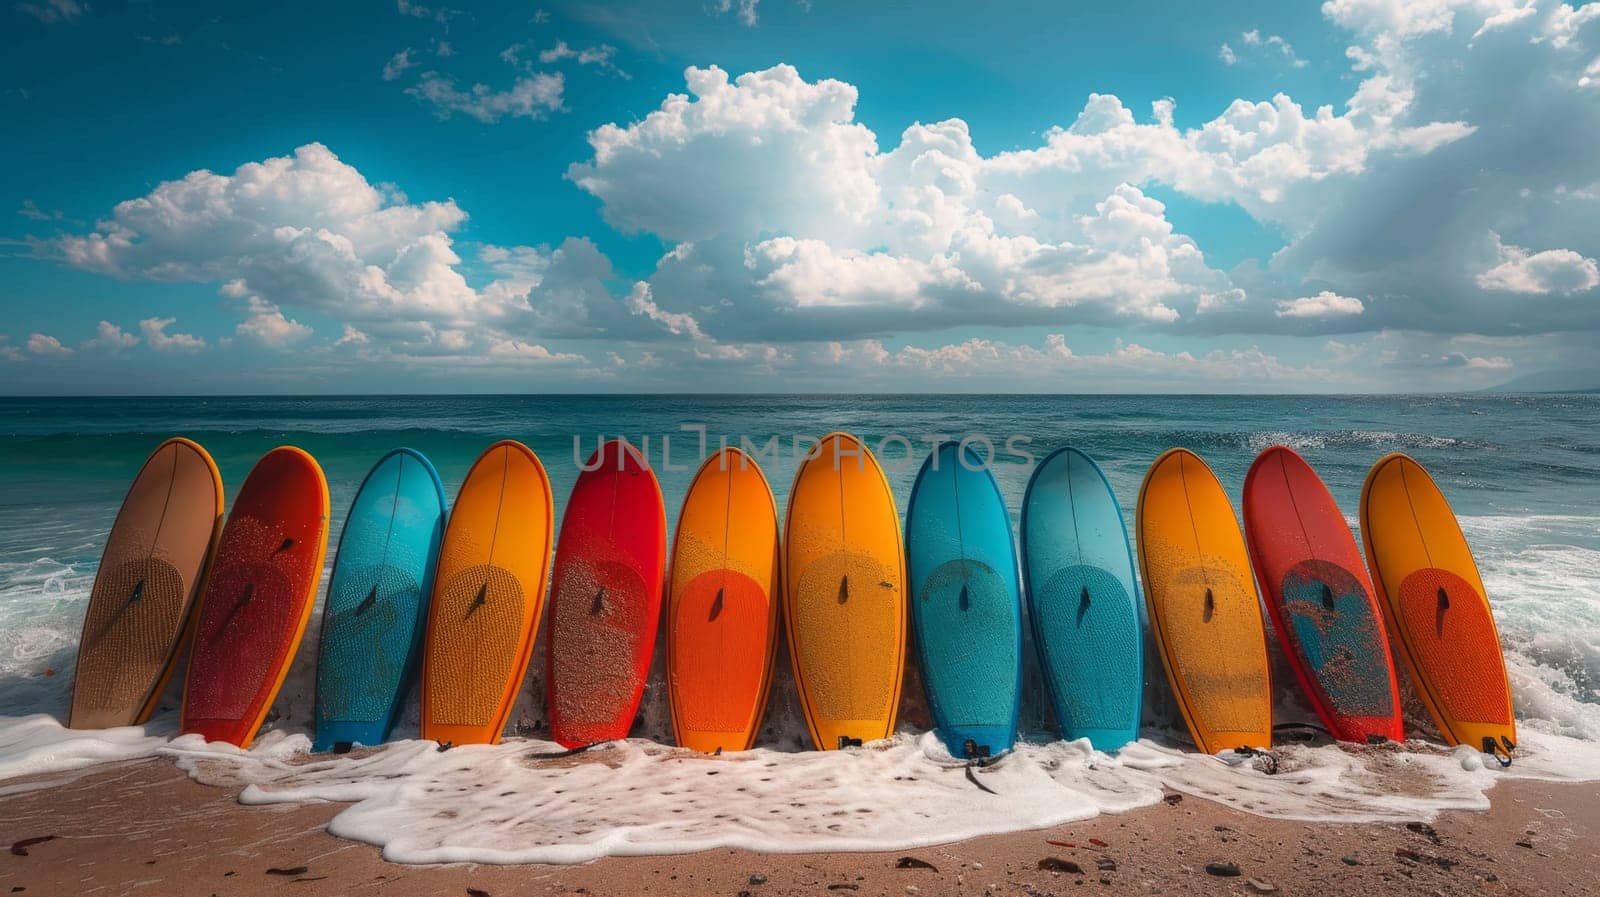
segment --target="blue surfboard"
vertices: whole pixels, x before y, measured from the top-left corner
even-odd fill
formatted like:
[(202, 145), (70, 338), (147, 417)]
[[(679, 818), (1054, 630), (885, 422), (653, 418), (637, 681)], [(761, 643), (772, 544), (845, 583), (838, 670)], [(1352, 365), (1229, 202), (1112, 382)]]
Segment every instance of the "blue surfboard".
[(970, 759), (1007, 752), (1015, 742), (1020, 689), (1021, 629), (1020, 585), (1009, 516), (999, 488), (981, 456), (952, 442), (939, 447), (923, 465), (912, 492), (907, 515), (907, 549), (912, 621), (924, 687), (939, 737), (954, 756)]
[(330, 581), (321, 630), (316, 680), (314, 752), (353, 744), (374, 745), (384, 742), (392, 729), (415, 675), (445, 521), (445, 494), (437, 471), (421, 453), (403, 448), (390, 452), (373, 467), (359, 488), (343, 530)]
[(1143, 634), (1134, 562), (1121, 511), (1110, 484), (1098, 465), (1083, 452), (1068, 446), (1048, 455), (1035, 469), (1024, 497), (1021, 529), (1024, 578), (1033, 634), (1046, 684), (1064, 739), (1088, 738), (1095, 749), (1112, 751), (1138, 738), (1143, 686)]

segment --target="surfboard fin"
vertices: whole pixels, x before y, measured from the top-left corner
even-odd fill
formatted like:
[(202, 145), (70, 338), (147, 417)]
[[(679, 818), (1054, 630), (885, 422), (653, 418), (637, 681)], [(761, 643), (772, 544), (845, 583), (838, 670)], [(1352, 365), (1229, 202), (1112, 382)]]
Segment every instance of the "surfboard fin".
[(710, 610), (708, 620), (715, 621), (719, 616), (723, 609), (725, 588), (719, 588), (716, 594)]
[(849, 597), (849, 585), (848, 574), (841, 578), (838, 595), (838, 603), (843, 604), (847, 602)]
[(970, 598), (968, 584), (963, 584), (962, 588), (960, 592), (958, 602), (960, 610), (965, 611), (970, 609)]
[(1336, 606), (1334, 596), (1330, 587), (1325, 582), (1321, 586), (1321, 601), (1324, 608), (1328, 610), (1334, 610)]
[(598, 589), (594, 597), (591, 605), (590, 614), (595, 615), (602, 613), (605, 608), (605, 601), (607, 594), (606, 589), (602, 587)]
[(487, 603), (487, 590), (489, 582), (485, 581), (481, 586), (467, 612), (466, 618), (470, 618), (478, 609)]
[(1203, 622), (1210, 622), (1214, 614), (1215, 608), (1215, 600), (1213, 590), (1208, 587), (1205, 592), (1204, 603)]
[(127, 601), (128, 604), (136, 603), (141, 600), (144, 592), (145, 584), (145, 579), (141, 578), (134, 587)]
[(1516, 747), (1506, 736), (1501, 735), (1498, 744), (1493, 736), (1484, 736), (1482, 740), (1482, 751), (1493, 756), (1502, 768), (1508, 768), (1512, 763), (1512, 755)]
[(370, 592), (357, 607), (354, 613), (359, 616), (366, 613), (376, 602), (378, 595), (378, 585), (374, 584)]
[(853, 738), (842, 735), (838, 737), (838, 749), (842, 750), (849, 747), (860, 747), (863, 743), (861, 738)]
[(285, 538), (278, 548), (276, 553), (281, 553), (290, 549), (295, 544), (295, 540), (292, 538)]
[(1439, 611), (1447, 610), (1450, 606), (1450, 602), (1448, 594), (1444, 587), (1440, 586), (1437, 591), (1438, 607)]

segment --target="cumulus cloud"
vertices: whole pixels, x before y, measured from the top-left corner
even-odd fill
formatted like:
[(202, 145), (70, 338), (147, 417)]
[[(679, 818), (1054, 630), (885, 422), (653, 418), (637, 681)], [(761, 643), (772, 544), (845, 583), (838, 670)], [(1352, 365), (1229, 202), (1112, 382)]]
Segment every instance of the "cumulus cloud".
[(82, 348), (90, 350), (100, 350), (115, 353), (136, 345), (139, 341), (137, 337), (125, 331), (120, 327), (102, 319), (97, 326), (97, 335), (93, 338), (84, 342)]
[(1338, 316), (1359, 315), (1364, 311), (1364, 304), (1360, 299), (1338, 295), (1330, 291), (1324, 290), (1313, 296), (1302, 297), (1278, 302), (1276, 314), (1280, 317), (1299, 318), (1321, 318)]
[(44, 357), (62, 357), (74, 354), (72, 349), (62, 344), (58, 338), (46, 334), (35, 332), (30, 335), (26, 343), (28, 351), (34, 355)]
[[(1293, 225), (1312, 220), (1317, 186), (1358, 176), (1373, 159), (1424, 154), (1472, 132), (1472, 126), (1450, 121), (1401, 122), (1403, 99), (1376, 90), (1359, 91), (1342, 115), (1326, 107), (1311, 114), (1282, 94), (1267, 103), (1235, 102), (1219, 117), (1195, 129), (1176, 128), (1171, 100), (1156, 103), (1143, 123), (1114, 96), (1093, 94), (1070, 127), (1051, 129), (1040, 147), (983, 157), (960, 119), (910, 126), (893, 149), (881, 149), (876, 134), (855, 120), (856, 87), (834, 79), (805, 80), (793, 67), (781, 65), (733, 78), (717, 67), (687, 69), (687, 95), (669, 95), (659, 108), (631, 125), (606, 124), (590, 133), (592, 159), (569, 167), (568, 178), (601, 200), (605, 220), (625, 232), (646, 231), (678, 243), (650, 279), (656, 301), (669, 311), (694, 313), (718, 337), (757, 337), (777, 332), (823, 337), (910, 326), (1136, 321), (1170, 325), (1225, 305), (1258, 328), (1289, 328), (1299, 316), (1276, 316), (1270, 286), (1253, 304), (1227, 273), (1211, 267), (1194, 239), (1176, 232), (1145, 185), (1170, 186), (1202, 200), (1236, 202), (1263, 219)], [(708, 294), (720, 301), (700, 310)]]
[(172, 317), (153, 317), (141, 320), (138, 324), (146, 342), (151, 349), (158, 352), (194, 352), (205, 348), (205, 341), (191, 334), (183, 333), (167, 333), (165, 329), (176, 323), (176, 319)]
[[(478, 263), (489, 275), (485, 283), (470, 283), (453, 235), (468, 217), (453, 201), (411, 202), (387, 188), (376, 186), (321, 144), (309, 144), (290, 155), (242, 165), (229, 175), (202, 170), (156, 186), (148, 195), (120, 203), (90, 233), (61, 236), (38, 246), (70, 265), (128, 280), (215, 283), (226, 307), (239, 314), (235, 334), (274, 349), (303, 343), (316, 335), (297, 311), (337, 320), (343, 332), (335, 343), (408, 356), (457, 356), (501, 342), (535, 343), (527, 337), (653, 339), (685, 332), (682, 316), (663, 313), (609, 288), (616, 276), (610, 262), (592, 241), (573, 237), (556, 246), (475, 246)], [(146, 342), (157, 351), (195, 350), (205, 344), (191, 335), (165, 333), (173, 318), (152, 318), (140, 323)]]
[(466, 115), (486, 124), (493, 124), (504, 118), (522, 118), (539, 119), (563, 108), (564, 76), (560, 73), (537, 73), (517, 78), (509, 89), (497, 90), (483, 83), (477, 83), (464, 90), (457, 87), (456, 79), (434, 72), (426, 72), (416, 85), (406, 89), (406, 93), (432, 106), (440, 119), (447, 119), (456, 113)]
[(238, 335), (251, 338), (260, 344), (272, 348), (283, 348), (309, 337), (313, 329), (285, 316), (279, 307), (256, 296), (249, 296), (246, 302), (248, 316), (235, 328)]
[(1569, 249), (1554, 249), (1535, 252), (1501, 242), (1497, 233), (1492, 236), (1499, 249), (1499, 263), (1478, 275), (1475, 282), (1485, 290), (1530, 294), (1552, 293), (1571, 294), (1590, 290), (1600, 284), (1600, 269), (1595, 260)]

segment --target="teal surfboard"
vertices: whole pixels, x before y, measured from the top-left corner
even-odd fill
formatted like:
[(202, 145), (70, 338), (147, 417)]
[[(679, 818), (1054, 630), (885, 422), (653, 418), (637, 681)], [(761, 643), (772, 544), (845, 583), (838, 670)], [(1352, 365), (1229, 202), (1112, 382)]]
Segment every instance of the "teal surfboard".
[(316, 683), (314, 751), (324, 751), (354, 744), (373, 745), (387, 741), (414, 678), (445, 521), (445, 494), (437, 471), (423, 455), (410, 449), (395, 449), (370, 470), (356, 495), (343, 530), (328, 590), (320, 636)]
[(1028, 608), (1040, 663), (1063, 739), (1087, 738), (1097, 750), (1113, 750), (1137, 739), (1143, 687), (1143, 636), (1134, 562), (1121, 511), (1108, 479), (1091, 457), (1069, 446), (1047, 456), (1034, 471), (1023, 500), (1021, 541)]
[(912, 492), (907, 517), (907, 551), (912, 624), (924, 687), (938, 735), (953, 756), (971, 758), (1000, 754), (1014, 746), (1020, 689), (1021, 629), (1020, 585), (1009, 515), (995, 479), (979, 454), (952, 442), (939, 447), (923, 465)]

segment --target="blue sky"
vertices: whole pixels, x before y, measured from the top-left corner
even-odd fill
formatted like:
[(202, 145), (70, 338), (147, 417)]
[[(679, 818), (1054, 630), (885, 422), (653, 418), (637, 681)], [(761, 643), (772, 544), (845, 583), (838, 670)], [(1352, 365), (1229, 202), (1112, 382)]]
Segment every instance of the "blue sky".
[(1600, 384), (1593, 348), (1600, 298), (1600, 6), (1529, 0), (1332, 0), (1321, 5), (1128, 2), (1065, 12), (1058, 3), (996, 4), (975, 15), (965, 6), (726, 0), (629, 4), (295, 4), (221, 11), (209, 5), (28, 0), (0, 9), (0, 103), (10, 126), (0, 154), (0, 368), (7, 393), (709, 390), (1377, 391)]

